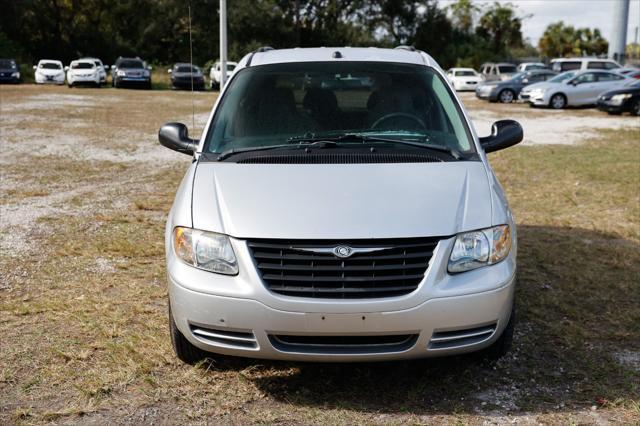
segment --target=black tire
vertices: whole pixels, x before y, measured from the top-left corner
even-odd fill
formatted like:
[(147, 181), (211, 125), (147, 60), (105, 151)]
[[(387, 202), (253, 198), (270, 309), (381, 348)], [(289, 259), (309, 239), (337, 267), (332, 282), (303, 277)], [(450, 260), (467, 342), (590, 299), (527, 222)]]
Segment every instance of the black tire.
[(188, 364), (195, 364), (198, 362), (203, 360), (208, 357), (211, 357), (211, 354), (191, 344), (178, 329), (176, 325), (170, 307), (169, 309), (169, 316), (171, 340), (174, 351), (178, 359)]
[(504, 103), (510, 103), (514, 102), (515, 98), (515, 93), (510, 89), (504, 89), (498, 94), (498, 98), (499, 102)]
[(516, 318), (516, 309), (514, 304), (508, 323), (502, 334), (492, 345), (481, 351), (480, 355), (484, 359), (490, 361), (497, 361), (508, 353), (512, 345), (515, 326)]
[(561, 93), (557, 93), (553, 95), (552, 95), (549, 102), (549, 106), (554, 109), (564, 109), (567, 105), (567, 99), (565, 95)]
[(636, 116), (640, 116), (640, 99), (636, 99), (631, 103), (630, 108), (630, 112), (631, 114)]

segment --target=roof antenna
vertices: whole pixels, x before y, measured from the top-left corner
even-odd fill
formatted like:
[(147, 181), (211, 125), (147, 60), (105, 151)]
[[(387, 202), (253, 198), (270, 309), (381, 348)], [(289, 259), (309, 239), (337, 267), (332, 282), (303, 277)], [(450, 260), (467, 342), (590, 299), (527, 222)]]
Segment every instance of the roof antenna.
[(191, 15), (191, 6), (189, 3), (188, 10), (189, 36), (190, 58), (191, 91), (192, 109), (192, 127), (194, 133), (195, 131), (195, 112), (194, 89), (194, 74), (193, 57), (192, 38)]

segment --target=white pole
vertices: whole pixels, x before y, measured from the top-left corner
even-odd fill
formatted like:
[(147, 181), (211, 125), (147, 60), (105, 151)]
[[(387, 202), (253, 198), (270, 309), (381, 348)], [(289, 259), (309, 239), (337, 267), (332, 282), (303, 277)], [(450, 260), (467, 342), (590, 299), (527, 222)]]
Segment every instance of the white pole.
[(220, 0), (220, 13), (219, 17), (220, 37), (220, 54), (221, 76), (220, 89), (224, 88), (227, 78), (227, 15), (226, 0)]

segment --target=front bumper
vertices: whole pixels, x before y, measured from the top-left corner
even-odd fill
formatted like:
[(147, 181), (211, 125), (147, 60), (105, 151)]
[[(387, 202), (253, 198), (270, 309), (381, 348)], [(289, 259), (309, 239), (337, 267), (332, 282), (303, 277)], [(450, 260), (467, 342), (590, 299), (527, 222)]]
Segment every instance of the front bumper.
[(99, 81), (99, 76), (94, 75), (92, 76), (74, 76), (70, 78), (67, 78), (71, 85), (72, 84), (99, 84), (100, 80)]
[(477, 98), (484, 100), (493, 100), (497, 99), (496, 91), (494, 89), (488, 90), (484, 90), (480, 88), (477, 88), (475, 92)]
[(629, 109), (626, 101), (620, 104), (613, 104), (608, 101), (604, 100), (598, 100), (597, 104), (597, 108), (602, 111), (613, 113), (620, 113), (624, 112)]
[(458, 91), (475, 91), (478, 86), (479, 83), (460, 82), (456, 82), (455, 84), (454, 82), (454, 88)]
[(540, 106), (547, 106), (549, 103), (549, 101), (544, 94), (533, 93), (529, 95), (528, 102), (533, 105)]
[[(379, 361), (443, 356), (477, 351), (490, 345), (498, 339), (508, 322), (512, 308), (515, 286), (515, 249), (504, 261), (492, 266), (454, 275), (446, 274), (446, 264), (453, 240), (441, 240), (423, 280), (416, 291), (408, 295), (390, 298), (345, 300), (335, 299), (313, 299), (283, 296), (269, 292), (258, 275), (242, 242), (232, 240), (241, 267), (239, 276), (222, 276), (195, 269), (178, 260), (168, 251), (168, 279), (171, 310), (178, 329), (193, 345), (210, 352), (243, 357), (305, 361), (342, 362), (349, 361)], [(349, 350), (322, 344), (322, 338), (385, 338), (399, 335), (412, 337), (403, 344), (394, 346), (372, 345)], [(311, 343), (301, 346), (282, 344), (280, 337), (297, 336)]]
[(61, 85), (64, 84), (65, 80), (65, 76), (59, 77), (55, 77), (49, 78), (45, 76), (40, 75), (36, 75), (35, 78), (35, 83), (38, 84), (57, 84)]
[[(172, 86), (176, 88), (185, 89), (191, 89), (192, 85), (191, 80), (172, 80)], [(194, 79), (193, 81), (193, 85), (194, 89), (200, 90), (204, 89), (205, 85), (205, 83), (203, 79)]]

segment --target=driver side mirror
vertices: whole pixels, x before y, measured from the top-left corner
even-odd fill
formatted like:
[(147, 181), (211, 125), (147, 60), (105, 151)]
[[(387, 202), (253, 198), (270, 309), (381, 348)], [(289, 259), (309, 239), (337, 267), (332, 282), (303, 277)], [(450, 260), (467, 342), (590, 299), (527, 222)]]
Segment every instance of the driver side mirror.
[(171, 122), (173, 123), (167, 123), (160, 128), (158, 136), (160, 144), (170, 149), (184, 154), (191, 155), (197, 150), (198, 142), (197, 140), (189, 138), (187, 126), (181, 123)]
[(479, 138), (480, 143), (486, 153), (488, 153), (504, 149), (520, 143), (523, 138), (523, 130), (521, 126), (517, 121), (511, 120), (501, 120), (496, 122), (492, 126), (492, 130), (491, 135)]

